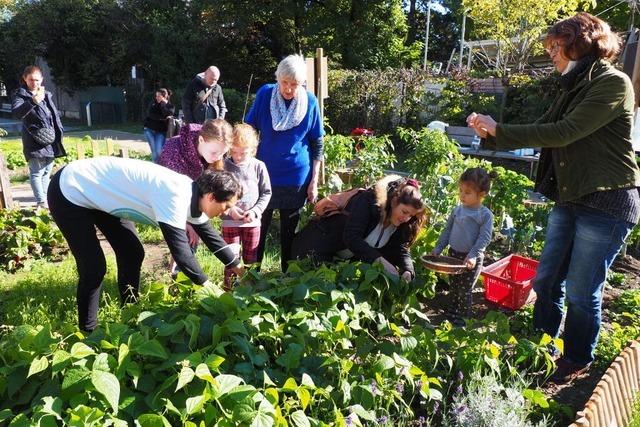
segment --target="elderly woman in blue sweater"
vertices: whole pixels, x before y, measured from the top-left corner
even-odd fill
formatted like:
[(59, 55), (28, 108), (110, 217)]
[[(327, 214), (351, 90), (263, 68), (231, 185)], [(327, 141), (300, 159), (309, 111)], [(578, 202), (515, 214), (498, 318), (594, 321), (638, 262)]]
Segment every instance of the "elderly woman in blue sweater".
[(260, 241), (258, 249), (258, 262), (262, 262), (266, 238), (274, 210), (280, 210), (281, 267), (284, 272), (287, 267), (287, 261), (291, 259), (291, 246), (299, 218), (299, 212), (306, 200), (312, 203), (317, 199), (319, 170), (323, 154), (323, 141), (324, 131), (317, 100), (313, 94), (307, 91), (303, 85), (306, 80), (306, 64), (304, 58), (298, 55), (289, 55), (279, 63), (275, 74), (277, 82), (264, 85), (258, 90), (255, 101), (245, 120), (260, 132), (260, 143), (257, 153), (257, 158), (265, 163), (272, 185), (272, 196), (269, 204), (262, 216)]

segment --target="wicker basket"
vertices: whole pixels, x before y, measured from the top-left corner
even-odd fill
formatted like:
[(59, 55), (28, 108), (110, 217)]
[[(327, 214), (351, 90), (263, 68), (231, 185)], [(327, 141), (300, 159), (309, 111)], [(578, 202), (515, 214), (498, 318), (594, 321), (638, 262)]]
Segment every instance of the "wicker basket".
[(447, 256), (423, 255), (420, 259), (425, 267), (433, 271), (446, 274), (458, 274), (466, 272), (464, 271), (469, 271), (460, 259)]

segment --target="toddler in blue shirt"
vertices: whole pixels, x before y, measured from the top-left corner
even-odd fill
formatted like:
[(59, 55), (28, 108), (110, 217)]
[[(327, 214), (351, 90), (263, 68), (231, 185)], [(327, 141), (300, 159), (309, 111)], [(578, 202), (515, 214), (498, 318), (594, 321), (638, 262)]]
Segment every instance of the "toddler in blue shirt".
[(469, 317), (472, 304), (472, 290), (481, 272), (485, 249), (491, 241), (493, 228), (493, 213), (482, 204), (491, 187), (491, 180), (497, 178), (495, 172), (488, 173), (484, 168), (469, 168), (459, 178), (459, 195), (460, 203), (452, 211), (433, 251), (432, 255), (439, 255), (448, 246), (448, 255), (460, 259), (470, 271), (450, 276), (451, 292), (453, 299), (448, 315), (452, 323), (457, 326), (464, 326), (464, 317)]

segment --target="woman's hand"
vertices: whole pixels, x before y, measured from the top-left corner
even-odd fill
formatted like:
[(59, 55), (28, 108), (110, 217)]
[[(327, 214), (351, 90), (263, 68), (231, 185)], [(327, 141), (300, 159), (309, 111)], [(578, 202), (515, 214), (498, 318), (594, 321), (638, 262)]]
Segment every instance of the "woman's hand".
[(318, 195), (318, 184), (317, 179), (312, 179), (309, 184), (307, 190), (307, 200), (312, 204), (316, 202)]
[(44, 100), (45, 96), (45, 89), (43, 86), (39, 86), (32, 98), (35, 103), (38, 104)]
[(476, 259), (475, 257), (473, 258), (466, 258), (464, 261), (464, 263), (467, 269), (473, 269), (476, 265)]
[(491, 116), (487, 115), (478, 114), (474, 112), (469, 115), (466, 120), (469, 127), (473, 128), (480, 137), (485, 138), (489, 135), (494, 137), (496, 134), (496, 129), (497, 123)]
[(233, 273), (239, 277), (241, 277), (245, 272), (245, 268), (241, 265), (239, 264), (238, 266), (230, 268)]
[(375, 261), (380, 263), (384, 266), (385, 271), (393, 276), (398, 277), (399, 275), (398, 271), (395, 266), (394, 266), (388, 261), (383, 257), (378, 257)]
[(187, 223), (186, 225), (186, 229), (188, 237), (188, 241), (190, 246), (196, 246), (199, 242), (199, 237), (195, 231), (191, 224)]

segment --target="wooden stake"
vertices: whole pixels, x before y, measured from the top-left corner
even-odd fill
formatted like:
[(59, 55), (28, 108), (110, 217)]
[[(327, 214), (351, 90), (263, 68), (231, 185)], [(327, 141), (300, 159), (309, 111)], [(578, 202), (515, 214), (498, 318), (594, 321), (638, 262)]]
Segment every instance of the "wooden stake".
[(7, 164), (4, 155), (0, 152), (0, 208), (5, 209), (14, 209), (14, 204), (11, 191), (9, 174)]

